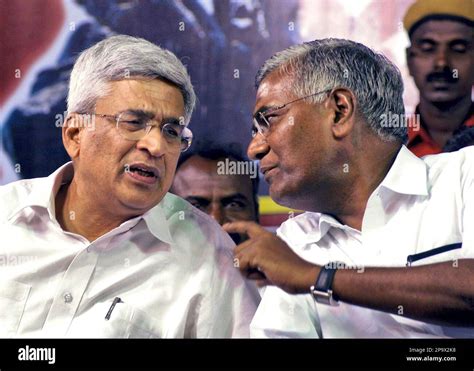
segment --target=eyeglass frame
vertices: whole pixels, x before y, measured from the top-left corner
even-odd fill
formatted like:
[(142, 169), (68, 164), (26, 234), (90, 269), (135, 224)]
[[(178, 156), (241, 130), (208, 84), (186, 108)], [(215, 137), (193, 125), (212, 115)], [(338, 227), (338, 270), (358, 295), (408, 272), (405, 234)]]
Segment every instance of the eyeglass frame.
[[(145, 133), (141, 138), (137, 139), (132, 139), (124, 137), (119, 129), (119, 124), (121, 115), (130, 112), (124, 111), (114, 115), (83, 112), (78, 112), (79, 115), (86, 115), (97, 116), (102, 118), (106, 118), (115, 120), (116, 124), (115, 126), (120, 136), (126, 140), (133, 141), (138, 141), (148, 135), (152, 128), (156, 126), (160, 128), (160, 132), (163, 136), (163, 129), (168, 125), (173, 125), (170, 123), (165, 123), (161, 126), (162, 125), (150, 125), (149, 123), (156, 120), (152, 118), (148, 119), (146, 123), (146, 129)], [(183, 134), (186, 130), (189, 135), (188, 137), (184, 137), (181, 133), (181, 144), (183, 140), (187, 143), (185, 148), (180, 148), (180, 152), (182, 153), (188, 150), (192, 143), (193, 139), (193, 133), (186, 125), (182, 125), (183, 127)]]
[[(330, 92), (333, 89), (328, 89), (318, 92), (302, 97), (296, 99), (281, 105), (274, 107), (270, 107), (262, 111), (257, 111), (253, 117), (252, 138), (255, 138), (257, 134), (261, 134), (264, 138), (267, 137), (271, 124), (267, 119), (265, 115), (269, 114), (282, 109), (291, 104), (308, 98), (317, 95)], [(258, 121), (257, 115), (259, 115), (261, 119), (265, 122), (267, 129), (263, 130), (261, 125)], [(256, 127), (256, 133), (254, 130)]]

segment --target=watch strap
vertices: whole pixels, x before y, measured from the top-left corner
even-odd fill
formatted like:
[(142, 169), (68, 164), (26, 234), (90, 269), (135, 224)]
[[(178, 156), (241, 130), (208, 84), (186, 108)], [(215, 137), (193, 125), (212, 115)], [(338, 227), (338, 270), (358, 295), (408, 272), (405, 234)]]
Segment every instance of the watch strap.
[(332, 286), (335, 274), (336, 274), (338, 267), (344, 264), (336, 262), (337, 263), (330, 263), (322, 266), (314, 286), (311, 287), (311, 292), (315, 300), (319, 303), (330, 305), (338, 305), (337, 300), (332, 290)]

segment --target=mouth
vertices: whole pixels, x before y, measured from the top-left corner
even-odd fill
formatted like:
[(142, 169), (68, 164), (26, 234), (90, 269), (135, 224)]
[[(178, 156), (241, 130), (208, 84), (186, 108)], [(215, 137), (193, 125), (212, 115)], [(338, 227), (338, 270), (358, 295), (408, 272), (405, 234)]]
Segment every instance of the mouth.
[(260, 170), (263, 175), (265, 180), (268, 181), (268, 179), (270, 176), (273, 170), (274, 170), (278, 167), (275, 165), (273, 166), (262, 166), (260, 169)]
[(148, 184), (154, 184), (158, 181), (159, 177), (159, 170), (155, 167), (141, 163), (132, 163), (134, 164), (125, 165), (125, 173), (134, 179), (141, 182)]
[(453, 78), (453, 76), (449, 74), (432, 74), (428, 76), (427, 80), (429, 83), (433, 83), (434, 85), (438, 85), (455, 84), (457, 81), (457, 79)]

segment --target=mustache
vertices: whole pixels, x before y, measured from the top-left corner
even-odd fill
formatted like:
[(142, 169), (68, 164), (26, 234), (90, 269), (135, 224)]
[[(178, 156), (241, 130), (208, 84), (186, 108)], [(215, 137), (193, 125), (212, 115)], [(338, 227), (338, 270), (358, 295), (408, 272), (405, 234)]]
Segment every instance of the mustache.
[(426, 77), (427, 82), (431, 82), (436, 81), (443, 80), (449, 83), (454, 83), (458, 81), (458, 79), (454, 77), (452, 71), (448, 70), (444, 70), (446, 71), (437, 72), (433, 72), (427, 75), (427, 79)]

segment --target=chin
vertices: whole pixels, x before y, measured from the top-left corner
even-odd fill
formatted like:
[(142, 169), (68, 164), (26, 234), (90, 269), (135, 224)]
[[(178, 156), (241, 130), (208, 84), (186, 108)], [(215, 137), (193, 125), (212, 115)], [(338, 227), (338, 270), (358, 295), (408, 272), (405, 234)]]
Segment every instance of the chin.
[(285, 191), (280, 190), (282, 189), (275, 189), (275, 187), (270, 186), (269, 193), (273, 201), (282, 206), (290, 208), (294, 208), (295, 200), (295, 198), (291, 196), (291, 192)]
[(155, 206), (165, 197), (166, 193), (163, 189), (161, 183), (153, 189), (150, 188), (137, 186), (135, 185), (131, 186), (127, 184), (123, 188), (123, 186), (118, 189), (117, 196), (121, 204), (128, 208), (139, 211), (144, 209), (143, 213)]
[[(317, 187), (314, 182), (309, 185), (307, 183), (299, 182), (297, 185), (293, 182), (286, 186), (275, 187), (276, 184), (271, 185), (269, 191), (270, 196), (277, 204), (294, 210), (313, 211), (320, 209), (314, 207), (315, 199), (314, 188)], [(306, 184), (306, 187), (302, 185)]]
[(142, 195), (139, 197), (122, 197), (120, 202), (124, 207), (137, 213), (142, 214), (146, 212), (154, 207), (159, 204), (162, 199), (164, 195), (158, 199), (152, 200), (151, 201), (151, 197), (145, 197)]

